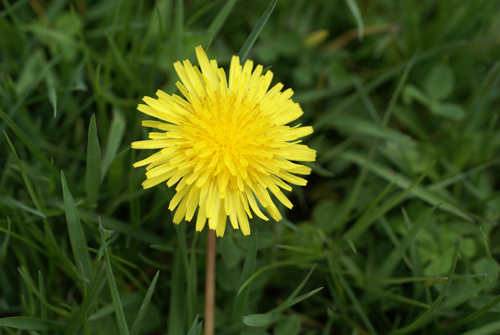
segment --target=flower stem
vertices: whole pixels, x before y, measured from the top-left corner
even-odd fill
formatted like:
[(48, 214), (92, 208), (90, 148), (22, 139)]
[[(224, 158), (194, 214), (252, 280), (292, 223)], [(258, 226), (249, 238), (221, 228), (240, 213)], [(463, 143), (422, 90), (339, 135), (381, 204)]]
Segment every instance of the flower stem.
[(214, 335), (215, 290), (215, 272), (216, 250), (216, 230), (207, 229), (207, 238), (206, 261), (205, 293), (205, 302), (204, 335)]

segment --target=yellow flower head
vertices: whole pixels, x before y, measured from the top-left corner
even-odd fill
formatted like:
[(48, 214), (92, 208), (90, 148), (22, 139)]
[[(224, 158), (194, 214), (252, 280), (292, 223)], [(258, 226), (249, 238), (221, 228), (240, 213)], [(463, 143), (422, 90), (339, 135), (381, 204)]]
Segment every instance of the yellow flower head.
[(279, 83), (269, 90), (273, 75), (269, 70), (262, 76), (263, 67), (259, 65), (253, 70), (253, 61), (246, 61), (243, 68), (237, 55), (232, 58), (228, 81), (224, 69), (219, 68), (215, 60), (209, 61), (202, 47), (198, 45), (196, 52), (201, 71), (187, 60), (175, 63), (174, 66), (182, 82), (175, 83), (184, 98), (157, 90), (158, 99), (143, 97), (147, 105), (139, 104), (138, 110), (162, 121), (142, 121), (143, 126), (158, 129), (162, 132), (149, 132), (149, 140), (133, 142), (132, 149), (162, 149), (151, 156), (134, 164), (134, 168), (147, 165), (146, 179), (142, 185), (146, 189), (166, 181), (169, 187), (177, 183), (175, 195), (168, 206), (171, 211), (177, 208), (173, 221), (178, 224), (184, 219), (190, 222), (198, 208), (196, 228), (200, 232), (208, 219), (209, 228), (216, 230), (218, 236), (223, 236), (228, 216), (234, 229), (240, 228), (245, 236), (250, 234), (248, 217), (252, 218), (252, 211), (263, 220), (269, 220), (260, 209), (258, 203), (264, 207), (272, 218), (278, 221), (282, 218), (270, 195), (269, 191), (288, 208), (292, 208), (292, 204), (279, 188), (291, 191), (291, 187), (286, 182), (297, 185), (306, 185), (306, 180), (295, 175), (309, 175), (312, 169), (290, 161), (315, 161), (316, 151), (300, 143), (298, 139), (312, 133), (312, 127), (286, 126), (303, 114), (299, 105), (290, 99), (293, 94), (291, 89), (281, 92), (283, 85)]

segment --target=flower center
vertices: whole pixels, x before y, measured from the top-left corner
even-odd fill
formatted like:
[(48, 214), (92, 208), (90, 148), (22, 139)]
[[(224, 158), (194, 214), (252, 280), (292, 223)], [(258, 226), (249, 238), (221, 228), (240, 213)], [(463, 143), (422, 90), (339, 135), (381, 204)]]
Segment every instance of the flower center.
[(269, 131), (271, 127), (271, 117), (262, 115), (258, 104), (247, 105), (243, 103), (237, 103), (234, 95), (222, 99), (217, 91), (216, 99), (204, 98), (200, 99), (202, 105), (195, 109), (197, 115), (191, 120), (190, 125), (184, 128), (189, 134), (190, 143), (188, 145), (193, 149), (190, 154), (208, 163), (207, 168), (215, 167), (215, 175), (226, 170), (233, 176), (243, 173), (245, 178), (250, 169), (256, 169), (255, 164), (262, 160), (272, 159), (273, 154), (268, 151)]

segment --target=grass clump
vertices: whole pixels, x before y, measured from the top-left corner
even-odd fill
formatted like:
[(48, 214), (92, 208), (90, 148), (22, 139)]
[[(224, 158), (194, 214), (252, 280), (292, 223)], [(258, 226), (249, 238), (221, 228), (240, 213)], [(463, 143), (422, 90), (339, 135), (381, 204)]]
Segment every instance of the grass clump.
[(279, 208), (285, 220), (270, 224), (254, 218), (249, 238), (228, 227), (217, 248), (216, 334), (494, 334), (499, 332), (499, 236), (496, 226), (500, 216), (498, 105), (500, 101), (500, 18), (500, 5), (496, 0), (395, 2), (343, 1), (173, 1), (144, 2), (20, 1), (0, 6), (0, 187), (0, 334), (198, 334), (202, 333), (205, 231), (197, 234), (192, 223), (175, 226), (167, 206), (174, 192), (165, 185), (143, 191), (144, 172), (131, 164), (151, 154), (130, 150), (130, 142), (148, 137), (140, 125), (143, 117), (136, 109), (140, 99), (160, 89), (173, 94), (177, 79), (172, 65), (176, 60), (194, 59), (194, 46), (208, 46), (207, 53), (227, 69), (232, 55), (239, 54), (273, 69), (275, 81), (295, 90), (294, 98), (305, 112), (297, 123), (314, 126), (315, 133), (304, 141), (319, 152), (308, 186), (287, 194), (295, 207), (291, 210)]

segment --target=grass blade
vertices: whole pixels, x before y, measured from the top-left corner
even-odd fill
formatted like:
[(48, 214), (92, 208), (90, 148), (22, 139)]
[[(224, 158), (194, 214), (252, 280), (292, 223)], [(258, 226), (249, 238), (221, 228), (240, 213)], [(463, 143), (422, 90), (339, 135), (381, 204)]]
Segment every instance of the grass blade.
[(288, 303), (289, 302), (296, 297), (296, 296), (302, 289), (307, 282), (310, 277), (314, 271), (315, 267), (316, 269), (316, 265), (315, 263), (304, 279), (294, 291), (284, 302), (284, 304)]
[(46, 78), (47, 92), (49, 102), (53, 109), (53, 111), (54, 119), (57, 115), (57, 96), (54, 77), (49, 73)]
[(407, 304), (423, 308), (430, 308), (430, 305), (413, 299), (408, 298), (404, 296), (392, 293), (384, 289), (381, 289), (376, 287), (366, 286), (362, 286), (361, 289), (368, 292), (372, 292), (383, 297), (387, 297), (387, 298), (399, 301), (405, 304)]
[[(292, 265), (303, 264), (307, 262), (318, 260), (318, 258), (322, 258), (324, 256), (315, 256), (303, 259), (285, 261), (273, 263), (265, 266), (254, 272), (244, 283), (240, 285), (240, 287), (238, 291), (238, 295), (259, 275), (265, 271), (266, 271), (273, 268)], [(302, 251), (304, 250), (300, 250), (288, 248), (291, 250), (298, 251)]]
[(364, 136), (396, 141), (400, 141), (409, 139), (409, 136), (401, 133), (393, 129), (381, 126), (371, 121), (362, 118), (351, 116), (345, 116), (340, 119), (333, 119), (328, 122), (331, 126), (339, 131), (348, 133), (353, 135)]
[(184, 279), (187, 284), (187, 319), (189, 320), (193, 319), (196, 314), (195, 308), (196, 300), (194, 282), (194, 276), (191, 275), (190, 270), (190, 263), (188, 257), (188, 253), (186, 245), (185, 226), (180, 226), (176, 224), (174, 227), (178, 235), (179, 239), (179, 244), (181, 252), (180, 256), (182, 257), (182, 263), (184, 270)]
[(215, 18), (209, 26), (207, 30), (212, 33), (209, 40), (214, 40), (220, 30), (226, 21), (234, 6), (237, 0), (228, 0), (224, 6), (219, 12)]
[(421, 316), (414, 322), (410, 325), (406, 327), (399, 329), (393, 331), (389, 333), (391, 335), (408, 333), (418, 328), (437, 308), (444, 297), (445, 293), (452, 281), (455, 272), (457, 260), (458, 251), (459, 247), (459, 241), (457, 241), (455, 248), (452, 265), (448, 279), (445, 285), (436, 299), (429, 309)]
[(240, 58), (240, 62), (243, 63), (246, 61), (249, 52), (268, 20), (275, 7), (278, 0), (272, 0), (268, 7), (266, 11), (262, 16), (248, 37), (241, 49), (238, 55)]
[(183, 44), (184, 26), (183, 28), (184, 22), (184, 0), (176, 0), (175, 6), (176, 10), (175, 14), (174, 23), (175, 30), (174, 39), (175, 61), (181, 61), (183, 56)]
[(42, 213), (37, 210), (30, 207), (11, 197), (7, 196), (2, 196), (4, 197), (0, 197), (0, 204), (4, 205), (11, 208), (16, 209), (23, 210), (38, 216), (44, 219), (46, 219), (46, 217)]
[[(475, 222), (472, 218), (450, 201), (439, 196), (433, 192), (429, 191), (426, 187), (420, 185), (416, 185), (411, 190), (410, 194), (420, 199), (433, 206), (440, 204), (440, 209), (455, 215), (471, 222)], [(371, 162), (369, 166), (369, 171), (390, 182), (394, 181), (394, 184), (401, 188), (407, 189), (412, 183), (412, 181), (403, 175), (395, 175), (391, 168), (379, 164), (375, 162)], [(339, 153), (339, 157), (360, 166), (364, 166), (365, 162), (367, 158), (363, 157), (363, 156), (353, 152), (345, 152)]]
[(460, 335), (487, 335), (497, 333), (500, 329), (500, 321), (495, 321), (469, 331), (463, 333)]
[[(372, 223), (383, 215), (399, 203), (404, 200), (409, 193), (423, 180), (428, 173), (433, 164), (431, 164), (420, 176), (401, 193), (393, 196), (377, 209), (374, 213), (366, 212), (362, 215), (344, 235), (344, 239), (348, 240), (357, 236), (366, 230)], [(388, 185), (382, 193), (389, 192), (390, 188)], [(374, 200), (382, 201), (382, 197), (378, 197)], [(390, 185), (392, 185), (396, 181), (393, 179)]]
[(76, 330), (78, 326), (86, 316), (86, 312), (87, 313), (94, 300), (101, 288), (101, 284), (105, 277), (105, 268), (103, 265), (92, 282), (84, 299), (78, 309), (73, 315), (69, 321), (67, 328), (64, 333), (64, 335), (72, 335)]
[[(356, 102), (360, 96), (360, 92), (354, 92), (344, 99), (332, 109), (324, 112), (312, 125), (315, 130), (319, 130), (326, 125), (328, 120), (334, 119), (345, 113), (352, 104)], [(460, 39), (459, 41), (455, 41), (427, 50), (429, 51), (424, 52), (414, 61), (414, 65), (418, 64), (447, 50), (455, 50), (469, 45), (469, 43)], [(411, 59), (409, 61), (393, 68), (370, 82), (366, 86), (366, 92), (368, 93), (390, 80), (400, 72), (406, 68)]]
[(61, 178), (63, 193), (64, 204), (69, 235), (76, 266), (81, 263), (85, 277), (88, 278), (92, 278), (92, 263), (88, 251), (86, 250), (87, 244), (82, 225), (72, 196), (69, 190), (63, 171), (61, 169)]
[(64, 207), (70, 240), (75, 260), (75, 264), (81, 263), (84, 273), (87, 278), (91, 278), (92, 270), (90, 257), (86, 249), (87, 245), (85, 236), (75, 203), (66, 181), (63, 171), (61, 169), (61, 179), (63, 191), (63, 195)]
[[(103, 225), (106, 229), (116, 230), (115, 231), (126, 234), (128, 232), (132, 229), (132, 225), (128, 223), (121, 221), (110, 216), (103, 215), (86, 209), (78, 208), (78, 211), (81, 217), (84, 219), (97, 224), (101, 220)], [(153, 244), (166, 244), (167, 240), (164, 238), (141, 228), (137, 228), (132, 235), (133, 238), (146, 243)]]
[(32, 293), (40, 299), (41, 303), (50, 309), (54, 312), (62, 316), (67, 316), (68, 312), (60, 308), (55, 307), (49, 304), (41, 293), (36, 288), (34, 284), (28, 275), (20, 268), (18, 268), (19, 274), (20, 272), (21, 277), (28, 288)]
[(27, 148), (30, 152), (34, 154), (37, 158), (44, 166), (48, 171), (52, 173), (54, 177), (58, 177), (59, 174), (57, 170), (47, 157), (39, 150), (22, 130), (0, 109), (0, 117), (6, 122), (9, 127)]
[(7, 255), (7, 250), (9, 243), (10, 240), (11, 226), (10, 218), (8, 216), (7, 219), (7, 229), (5, 233), (6, 235), (3, 240), (0, 249), (0, 262), (4, 262)]
[(116, 106), (131, 107), (135, 106), (137, 102), (130, 100), (122, 99), (112, 95), (104, 90), (101, 85), (100, 80), (100, 73), (101, 63), (98, 63), (98, 64), (95, 75), (94, 82), (94, 86), (95, 90), (102, 99), (111, 104)]
[[(107, 278), (112, 299), (115, 310), (116, 317), (119, 329), (121, 335), (129, 335), (129, 331), (119, 294), (111, 266), (111, 264), (104, 235), (104, 230), (99, 219), (99, 229), (101, 238), (101, 242), (104, 253)], [(107, 230), (106, 233), (110, 233)]]
[(359, 41), (363, 41), (363, 22), (360, 10), (358, 5), (356, 1), (354, 0), (345, 0), (348, 7), (351, 13), (354, 17), (356, 21), (358, 30), (358, 37)]
[(377, 273), (377, 277), (389, 277), (389, 276), (402, 258), (405, 252), (412, 242), (416, 237), (418, 233), (425, 225), (428, 221), (430, 217), (435, 210), (439, 206), (435, 206), (423, 213), (423, 214), (411, 228), (408, 232), (400, 242), (391, 252), (379, 269)]
[[(90, 321), (95, 321), (103, 318), (109, 315), (112, 315), (115, 311), (115, 309), (113, 303), (111, 303), (102, 307), (101, 307), (91, 315), (88, 319)], [(129, 295), (128, 295), (122, 299), (121, 300), (122, 306), (125, 308), (129, 306), (131, 306), (140, 302), (142, 297), (140, 293), (139, 292), (135, 292)], [(113, 258), (113, 255), (111, 255), (111, 258)]]
[(146, 295), (143, 302), (141, 306), (138, 314), (135, 320), (131, 330), (131, 335), (138, 335), (140, 330), (141, 325), (152, 297), (160, 272), (158, 271), (150, 285)]
[(12, 13), (20, 8), (27, 3), (28, 3), (29, 0), (20, 0), (11, 5), (9, 5), (7, 1), (3, 4), (6, 5), (6, 9), (1, 12), (0, 13), (0, 18), (6, 17), (8, 15)]
[(284, 303), (268, 312), (269, 314), (278, 313), (286, 309), (287, 308), (292, 306), (308, 298), (322, 290), (325, 287), (320, 287), (296, 298)]
[(466, 325), (470, 323), (476, 319), (482, 316), (495, 306), (500, 303), (500, 295), (499, 295), (491, 301), (475, 312), (446, 327), (438, 329), (439, 333), (440, 334), (444, 334), (446, 333), (450, 330), (455, 329), (464, 325)]
[(8, 327), (21, 330), (43, 331), (52, 330), (64, 330), (66, 327), (66, 325), (62, 323), (31, 317), (9, 317), (5, 318), (0, 318), (0, 327)]
[(184, 319), (185, 313), (185, 296), (187, 295), (185, 289), (185, 271), (182, 266), (181, 253), (182, 253), (180, 243), (179, 243), (177, 247), (171, 271), (170, 298), (170, 306), (176, 306), (176, 308), (170, 308), (168, 316), (168, 334), (185, 334), (185, 329)]
[(405, 67), (404, 71), (393, 94), (385, 112), (381, 123), (382, 127), (386, 127), (392, 114), (394, 107), (406, 82), (409, 74), (417, 58), (417, 52), (410, 60)]
[(339, 266), (335, 263), (330, 254), (327, 255), (330, 273), (334, 282), (338, 281), (351, 301), (354, 309), (358, 314), (365, 326), (368, 330), (370, 334), (377, 334), (375, 329), (356, 296), (342, 274), (340, 272)]
[(199, 315), (197, 315), (190, 328), (187, 334), (188, 335), (199, 335), (201, 332), (202, 326), (202, 322), (199, 322), (198, 324)]
[(241, 318), (243, 323), (248, 326), (253, 327), (266, 327), (274, 323), (278, 320), (278, 316), (271, 314), (254, 314), (252, 315), (244, 316)]
[(113, 109), (113, 119), (109, 131), (107, 144), (102, 166), (100, 182), (103, 181), (110, 166), (117, 153), (123, 137), (126, 125), (126, 121), (124, 116), (118, 108)]
[(87, 158), (86, 167), (86, 190), (88, 202), (91, 204), (95, 204), (98, 198), (100, 175), (100, 168), (101, 152), (98, 138), (96, 125), (95, 114), (93, 114), (90, 123), (88, 133)]
[(254, 230), (252, 242), (247, 252), (246, 256), (245, 261), (241, 275), (239, 279), (239, 283), (240, 289), (234, 302), (233, 313), (232, 319), (236, 321), (239, 321), (244, 311), (245, 306), (247, 306), (248, 297), (250, 292), (250, 286), (243, 289), (241, 287), (251, 280), (252, 276), (254, 273), (257, 254), (257, 245), (258, 239), (256, 230)]
[[(41, 271), (39, 271), (38, 273), (39, 285), (39, 289), (40, 295), (45, 301), (46, 299), (46, 293), (44, 280)], [(47, 319), (48, 317), (47, 309), (45, 305), (43, 304), (41, 304), (40, 309), (41, 318), (43, 319)]]
[(465, 288), (453, 295), (444, 300), (440, 307), (440, 310), (450, 310), (455, 308), (461, 304), (469, 300), (491, 283), (494, 279), (489, 279), (476, 284)]

